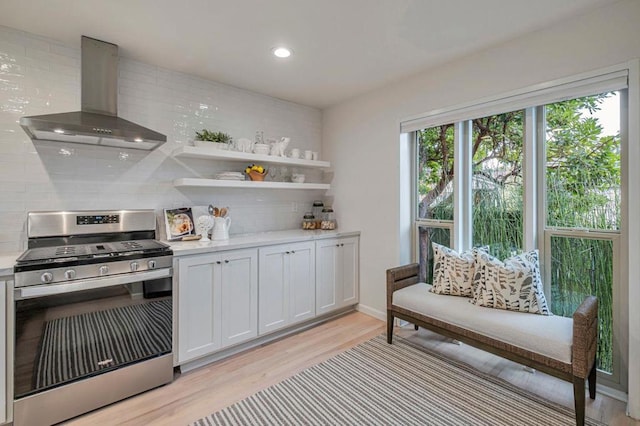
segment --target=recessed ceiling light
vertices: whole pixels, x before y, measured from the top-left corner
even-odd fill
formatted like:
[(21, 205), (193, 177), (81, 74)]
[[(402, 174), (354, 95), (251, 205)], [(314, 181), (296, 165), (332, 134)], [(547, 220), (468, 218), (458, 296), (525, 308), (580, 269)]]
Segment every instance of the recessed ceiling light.
[(63, 134), (66, 132), (63, 129), (57, 128), (53, 130), (55, 133), (61, 134)]
[(134, 142), (143, 142), (143, 139), (139, 137), (136, 137), (134, 140)]
[(282, 58), (286, 58), (290, 56), (291, 56), (292, 52), (291, 50), (285, 47), (277, 47), (271, 50), (276, 57)]

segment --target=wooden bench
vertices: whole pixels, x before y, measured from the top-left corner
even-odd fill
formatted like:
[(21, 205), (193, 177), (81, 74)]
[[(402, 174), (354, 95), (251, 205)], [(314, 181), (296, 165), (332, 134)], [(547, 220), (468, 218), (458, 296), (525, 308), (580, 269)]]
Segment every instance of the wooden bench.
[(419, 264), (411, 264), (387, 270), (387, 342), (392, 344), (395, 317), (440, 334), (573, 383), (576, 418), (576, 425), (583, 426), (585, 419), (585, 386), (587, 379), (590, 399), (595, 399), (596, 377), (596, 357), (598, 326), (597, 317), (598, 303), (596, 297), (588, 296), (570, 318), (538, 315), (477, 306), (468, 302), (468, 298), (435, 294), (429, 291), (430, 285), (419, 282)]

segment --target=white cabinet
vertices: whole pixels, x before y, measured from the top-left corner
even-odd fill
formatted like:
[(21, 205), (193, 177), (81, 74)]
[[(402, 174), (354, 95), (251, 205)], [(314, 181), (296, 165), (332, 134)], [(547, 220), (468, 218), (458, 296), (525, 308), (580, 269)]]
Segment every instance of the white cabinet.
[(354, 237), (341, 238), (321, 240), (316, 242), (316, 314), (321, 315), (338, 309), (356, 304), (359, 299), (358, 289), (359, 275), (359, 237)]
[(265, 334), (302, 321), (313, 318), (315, 314), (315, 247), (313, 242), (298, 243), (265, 247), (259, 249), (259, 334)]
[(174, 262), (175, 347), (176, 365), (188, 367), (215, 358), (219, 358), (255, 342), (263, 342), (289, 329), (334, 311), (358, 304), (359, 236), (330, 237), (325, 233), (306, 233), (297, 240), (287, 236), (287, 242), (265, 244), (265, 240), (257, 242), (258, 248), (243, 248), (252, 245), (242, 238), (240, 247), (207, 253), (176, 256)]
[(178, 362), (182, 363), (214, 352), (222, 348), (245, 341), (257, 336), (257, 249), (236, 250), (210, 255), (198, 255), (179, 258), (177, 262), (177, 293), (178, 325), (177, 330)]

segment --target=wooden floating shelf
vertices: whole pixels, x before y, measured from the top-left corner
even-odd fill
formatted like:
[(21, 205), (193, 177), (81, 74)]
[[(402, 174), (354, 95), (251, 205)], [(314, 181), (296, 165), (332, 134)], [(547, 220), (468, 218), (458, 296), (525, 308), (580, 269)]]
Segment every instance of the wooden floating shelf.
[(246, 181), (224, 180), (215, 179), (193, 178), (181, 178), (173, 181), (173, 187), (198, 187), (221, 188), (244, 188), (267, 189), (293, 189), (316, 190), (330, 190), (330, 184), (318, 183), (301, 183), (281, 182), (259, 181)]
[(330, 162), (326, 161), (298, 159), (267, 155), (262, 155), (251, 153), (246, 153), (235, 151), (222, 150), (211, 148), (205, 148), (189, 146), (183, 146), (173, 151), (173, 156), (177, 158), (190, 158), (220, 160), (233, 161), (256, 163), (261, 163), (278, 164), (294, 166), (320, 168), (330, 168)]

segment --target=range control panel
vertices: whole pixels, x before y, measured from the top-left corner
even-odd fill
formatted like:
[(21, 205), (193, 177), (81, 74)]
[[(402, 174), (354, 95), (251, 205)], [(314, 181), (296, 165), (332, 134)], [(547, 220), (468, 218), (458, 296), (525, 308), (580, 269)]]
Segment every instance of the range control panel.
[(76, 225), (88, 225), (111, 224), (116, 224), (120, 222), (120, 215), (84, 215), (76, 217)]

